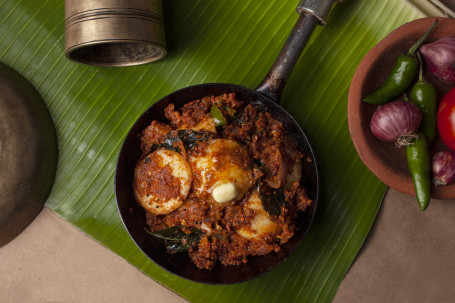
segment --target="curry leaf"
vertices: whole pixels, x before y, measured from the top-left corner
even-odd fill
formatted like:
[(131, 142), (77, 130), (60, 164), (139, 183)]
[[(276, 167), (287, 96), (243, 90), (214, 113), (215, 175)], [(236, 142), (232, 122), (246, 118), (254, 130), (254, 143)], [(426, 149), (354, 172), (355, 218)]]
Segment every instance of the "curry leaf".
[(264, 209), (269, 217), (272, 215), (279, 215), (281, 212), (282, 206), (286, 203), (285, 198), (284, 191), (281, 187), (280, 189), (276, 190), (271, 194), (269, 195), (262, 193), (260, 193), (260, 197), (262, 205)]
[[(164, 229), (152, 232), (152, 231), (147, 230), (147, 233), (156, 237), (158, 237), (167, 240), (182, 240), (183, 238), (198, 237), (204, 233), (200, 230), (195, 228), (191, 228), (182, 226), (173, 226)], [(189, 230), (190, 232), (191, 233), (186, 233), (183, 229)]]
[(176, 137), (170, 137), (168, 136), (164, 139), (166, 140), (162, 143), (156, 143), (152, 144), (152, 145), (149, 152), (153, 152), (158, 149), (163, 148), (175, 151), (181, 154), (183, 152), (182, 151), (178, 145), (176, 145), (174, 144), (180, 141), (180, 138)]
[(187, 129), (183, 129), (185, 130), (179, 130), (178, 132), (178, 136), (182, 141), (185, 147), (186, 147), (190, 150), (194, 149), (200, 141), (207, 141), (212, 138), (213, 134), (209, 132), (205, 131), (198, 131)]
[[(172, 253), (176, 253), (186, 251), (192, 247), (197, 245), (201, 238), (204, 233), (200, 230), (195, 228), (190, 228), (182, 226), (173, 226), (164, 229), (152, 232), (146, 229), (147, 233), (158, 238), (164, 239), (165, 245), (168, 252)], [(190, 233), (185, 232), (184, 229), (190, 231)]]
[(166, 240), (165, 242), (165, 246), (168, 253), (178, 253), (187, 251), (192, 247), (196, 245), (197, 245), (198, 242), (189, 242), (185, 244), (184, 245), (182, 241), (172, 241)]
[(173, 131), (167, 134), (165, 138), (163, 143), (153, 143), (149, 151), (150, 153), (158, 149), (163, 148), (181, 153), (182, 151), (177, 144), (181, 141), (186, 149), (191, 150), (195, 148), (199, 142), (203, 141), (207, 141), (213, 137), (213, 133), (206, 131), (197, 131), (189, 129), (182, 129), (177, 131), (177, 134)]

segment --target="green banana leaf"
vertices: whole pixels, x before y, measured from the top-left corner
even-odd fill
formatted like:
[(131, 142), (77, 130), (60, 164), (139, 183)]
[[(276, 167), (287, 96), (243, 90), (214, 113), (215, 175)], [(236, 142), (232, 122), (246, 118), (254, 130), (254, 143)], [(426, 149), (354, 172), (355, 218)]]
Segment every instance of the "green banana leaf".
[(244, 283), (226, 286), (212, 286), (193, 283), (174, 276), (158, 267), (142, 254), (129, 237), (117, 212), (113, 183), (117, 156), (123, 140), (135, 120), (158, 99), (180, 88), (195, 84), (211, 82), (235, 83), (254, 89), (268, 71), (298, 16), (294, 9), (298, 1), (224, 0), (174, 1), (164, 0), (168, 56), (162, 61), (142, 66), (122, 68), (100, 68), (81, 65), (67, 60), (64, 55), (64, 2), (60, 0), (0, 0), (0, 60), (16, 69), (34, 85), (42, 96), (51, 113), (57, 129), (59, 148), (59, 160), (55, 185), (46, 205), (57, 214), (135, 266), (144, 273), (192, 302), (330, 302), (363, 243), (377, 214), (386, 186), (367, 170), (358, 157), (349, 136), (346, 108), (350, 81), (358, 64), (369, 49), (396, 27), (421, 16), (404, 2), (395, 0), (349, 0), (335, 6), (325, 27), (318, 27), (308, 44), (285, 89), (282, 104), (299, 122), (313, 146), (320, 172), (321, 186), (317, 215), (310, 231), (297, 251), (285, 262), (260, 278)]

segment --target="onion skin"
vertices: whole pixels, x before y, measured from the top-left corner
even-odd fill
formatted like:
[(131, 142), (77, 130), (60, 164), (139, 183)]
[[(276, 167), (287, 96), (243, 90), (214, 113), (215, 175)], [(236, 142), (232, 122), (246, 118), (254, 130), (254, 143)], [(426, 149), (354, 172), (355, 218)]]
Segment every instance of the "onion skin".
[(455, 182), (455, 152), (447, 150), (448, 151), (441, 151), (435, 154), (432, 159), (431, 163), (432, 175), (432, 180), (433, 184), (437, 186), (445, 185)]
[(422, 119), (422, 114), (418, 107), (410, 102), (400, 101), (394, 101), (378, 107), (371, 118), (370, 125), (371, 130), (374, 136), (379, 139), (386, 142), (394, 142), (397, 147), (400, 147), (410, 145), (412, 140), (418, 137), (416, 133)]
[(420, 53), (424, 56), (426, 62), (431, 72), (439, 79), (451, 85), (455, 84), (455, 35), (451, 35), (442, 38), (431, 43), (423, 45), (420, 49)]

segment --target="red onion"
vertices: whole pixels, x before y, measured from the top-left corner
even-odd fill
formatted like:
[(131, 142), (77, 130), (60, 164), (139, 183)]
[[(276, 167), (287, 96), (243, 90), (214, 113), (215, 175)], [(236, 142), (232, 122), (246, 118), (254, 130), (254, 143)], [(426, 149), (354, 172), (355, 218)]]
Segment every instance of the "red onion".
[(448, 151), (441, 151), (435, 154), (432, 159), (431, 164), (433, 178), (433, 182), (436, 186), (445, 185), (455, 182), (455, 152), (447, 150)]
[(426, 61), (429, 68), (434, 75), (441, 80), (450, 84), (455, 84), (455, 35), (451, 35), (442, 38), (432, 43), (421, 46), (420, 51), (425, 58)]
[(371, 118), (370, 127), (372, 132), (375, 137), (383, 141), (390, 142), (395, 142), (396, 147), (400, 147), (410, 145), (412, 140), (417, 137), (416, 132), (422, 119), (422, 114), (418, 107), (410, 102), (400, 101), (394, 101), (378, 107)]

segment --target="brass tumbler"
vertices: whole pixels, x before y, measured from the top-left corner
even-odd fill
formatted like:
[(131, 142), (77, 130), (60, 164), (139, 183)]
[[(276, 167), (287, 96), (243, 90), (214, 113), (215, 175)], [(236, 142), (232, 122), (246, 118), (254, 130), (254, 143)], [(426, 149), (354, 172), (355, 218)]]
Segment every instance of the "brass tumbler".
[(163, 19), (162, 0), (65, 0), (65, 55), (71, 60), (88, 65), (105, 66), (126, 66), (143, 64), (162, 59), (166, 54), (166, 45)]

